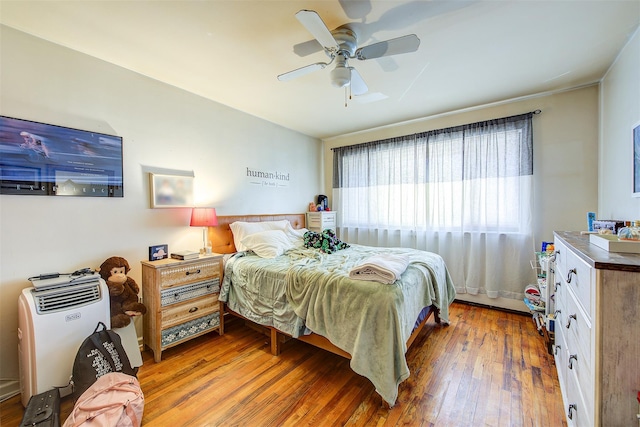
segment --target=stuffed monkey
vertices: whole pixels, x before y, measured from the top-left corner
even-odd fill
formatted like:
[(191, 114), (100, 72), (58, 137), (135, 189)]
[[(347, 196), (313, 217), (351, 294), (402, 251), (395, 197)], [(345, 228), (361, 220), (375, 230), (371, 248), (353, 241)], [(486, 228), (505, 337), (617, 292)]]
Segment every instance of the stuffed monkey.
[(127, 326), (131, 320), (130, 316), (136, 316), (145, 314), (147, 309), (144, 304), (140, 303), (138, 298), (139, 288), (136, 282), (126, 274), (130, 271), (130, 266), (125, 258), (113, 256), (109, 258), (102, 263), (99, 270), (99, 274), (106, 282), (109, 290), (110, 298), (111, 322), (111, 328), (121, 328)]

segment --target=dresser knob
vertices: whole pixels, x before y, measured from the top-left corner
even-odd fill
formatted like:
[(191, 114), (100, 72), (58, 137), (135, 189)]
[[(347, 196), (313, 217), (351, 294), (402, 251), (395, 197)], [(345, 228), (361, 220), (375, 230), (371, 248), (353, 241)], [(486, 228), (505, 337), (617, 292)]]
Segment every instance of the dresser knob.
[(570, 314), (566, 326), (567, 329), (569, 329), (571, 325), (571, 321), (572, 319), (577, 320), (577, 318), (576, 314)]
[(574, 274), (577, 274), (577, 270), (574, 268), (570, 270), (569, 271), (567, 277), (567, 283), (571, 283), (572, 278)]
[(568, 413), (567, 415), (569, 419), (572, 419), (573, 413), (573, 411), (577, 410), (577, 405), (575, 404), (570, 404), (568, 408)]
[(186, 274), (186, 275), (195, 274), (199, 274), (201, 271), (202, 270), (198, 269), (194, 271), (189, 272), (191, 271), (187, 271)]
[(561, 286), (561, 282), (557, 282), (555, 283), (554, 292), (557, 292), (559, 287)]
[(571, 356), (570, 354), (568, 368), (571, 369), (573, 369), (573, 360), (576, 360), (577, 362), (577, 354), (572, 354)]
[(197, 311), (198, 309), (198, 307), (191, 307), (193, 308), (189, 309), (189, 313), (193, 313)]
[(559, 345), (555, 345), (554, 348), (554, 355), (557, 355), (558, 354), (558, 350), (561, 350), (561, 346)]

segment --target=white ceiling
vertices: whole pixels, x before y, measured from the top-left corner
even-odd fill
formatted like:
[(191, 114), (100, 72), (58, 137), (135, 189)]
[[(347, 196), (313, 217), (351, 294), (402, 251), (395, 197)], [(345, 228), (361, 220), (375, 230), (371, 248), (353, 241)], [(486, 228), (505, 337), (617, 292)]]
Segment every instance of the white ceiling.
[[(213, 1), (0, 1), (0, 23), (101, 59), (297, 131), (322, 138), (534, 94), (589, 84), (600, 80), (640, 23), (640, 1), (576, 0), (518, 1), (359, 1), (339, 0), (285, 1), (281, 0)], [(365, 61), (350, 60), (370, 88), (368, 94), (350, 100), (345, 108), (345, 90), (330, 86), (330, 67), (288, 82), (277, 81), (276, 75), (328, 58), (294, 15), (301, 9), (315, 10), (330, 29), (349, 22), (360, 34), (359, 46), (414, 33), (422, 40), (418, 52)]]

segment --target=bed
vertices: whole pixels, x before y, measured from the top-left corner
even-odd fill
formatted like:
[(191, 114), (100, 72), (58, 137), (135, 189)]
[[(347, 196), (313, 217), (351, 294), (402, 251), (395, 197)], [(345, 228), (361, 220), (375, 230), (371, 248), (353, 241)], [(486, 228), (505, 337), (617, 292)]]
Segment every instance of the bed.
[[(290, 336), (350, 359), (350, 366), (355, 372), (368, 378), (388, 405), (393, 406), (397, 398), (399, 384), (410, 375), (404, 354), (428, 319), (433, 316), (437, 323), (448, 324), (448, 308), (455, 296), (455, 291), (445, 264), (437, 254), (405, 248), (376, 248), (350, 244), (344, 249), (325, 249), (330, 253), (296, 244), (292, 247), (278, 241), (284, 233), (289, 237), (304, 233), (305, 214), (287, 215), (218, 216), (218, 226), (208, 228), (213, 252), (226, 254), (220, 298), (223, 311), (246, 319), (265, 328), (270, 335), (271, 353), (280, 354), (282, 343)], [(408, 264), (399, 279), (389, 285), (373, 279), (360, 280), (350, 276), (350, 272), (381, 252), (407, 260)], [(224, 316), (221, 316), (221, 333), (224, 333)]]

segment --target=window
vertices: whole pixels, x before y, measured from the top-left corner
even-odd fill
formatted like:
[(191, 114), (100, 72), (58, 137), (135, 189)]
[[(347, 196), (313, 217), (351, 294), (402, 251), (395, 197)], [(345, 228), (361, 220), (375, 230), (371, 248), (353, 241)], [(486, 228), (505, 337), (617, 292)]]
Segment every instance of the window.
[(530, 126), (530, 115), (526, 115), (440, 130), (353, 146), (336, 148), (334, 152), (334, 191), (338, 194), (341, 217), (341, 224), (345, 226), (471, 231), (527, 233), (529, 227), (527, 209), (529, 191), (523, 191), (523, 176), (532, 176), (532, 138)]
[[(526, 244), (522, 251), (525, 257), (525, 269), (532, 246), (533, 160), (532, 113), (510, 117), (334, 149), (333, 188), (333, 206), (339, 213), (338, 229), (344, 241), (350, 234), (353, 243), (372, 244), (378, 246), (401, 245), (417, 246), (421, 240), (425, 249), (450, 250), (457, 253), (468, 252), (470, 240), (479, 239), (486, 243), (486, 235), (503, 236), (499, 239), (504, 244), (504, 236), (513, 236), (519, 245)], [(445, 246), (456, 240), (458, 246), (442, 248), (443, 236), (447, 233), (458, 238), (448, 240)], [(479, 250), (499, 254), (499, 248), (479, 246)], [(515, 277), (525, 276), (531, 272), (525, 270)], [(384, 241), (372, 236), (373, 229), (376, 236), (385, 236)], [(459, 261), (445, 259), (449, 265)]]

